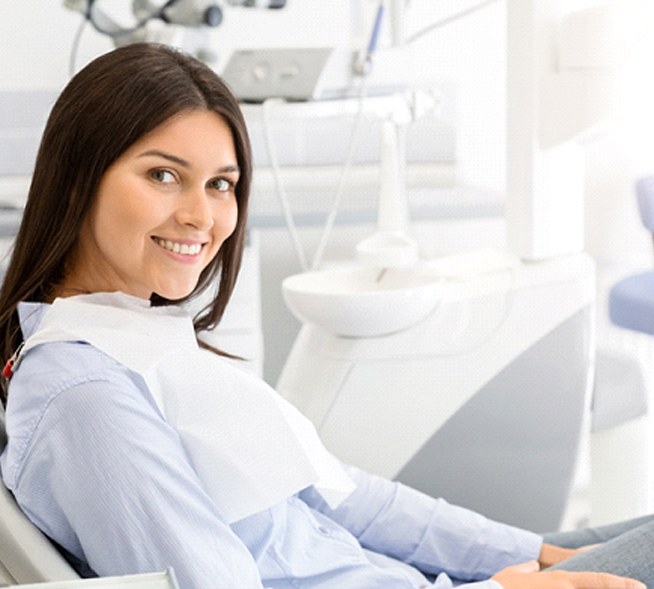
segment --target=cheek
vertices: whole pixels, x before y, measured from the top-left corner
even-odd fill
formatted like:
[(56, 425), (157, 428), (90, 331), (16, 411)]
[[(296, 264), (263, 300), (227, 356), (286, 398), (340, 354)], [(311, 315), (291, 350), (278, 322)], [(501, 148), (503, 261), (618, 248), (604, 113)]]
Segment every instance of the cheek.
[(226, 239), (233, 233), (236, 227), (238, 219), (238, 208), (235, 200), (228, 205), (222, 208), (216, 218), (215, 225), (217, 236), (221, 242)]
[(154, 202), (150, 202), (134, 184), (121, 178), (116, 178), (99, 192), (96, 208), (94, 214), (94, 223), (97, 233), (102, 236), (103, 240), (108, 240), (118, 249), (129, 245), (133, 246), (136, 241), (141, 239), (142, 232), (159, 222), (157, 215), (159, 206)]
[(238, 208), (236, 203), (234, 203), (234, 205), (231, 210), (230, 219), (230, 235), (233, 233), (236, 228), (238, 220), (239, 215)]
[(213, 260), (218, 253), (224, 243), (233, 233), (236, 227), (238, 219), (238, 210), (235, 200), (233, 205), (224, 203), (219, 209), (214, 212), (214, 222), (212, 230), (213, 236), (210, 257)]

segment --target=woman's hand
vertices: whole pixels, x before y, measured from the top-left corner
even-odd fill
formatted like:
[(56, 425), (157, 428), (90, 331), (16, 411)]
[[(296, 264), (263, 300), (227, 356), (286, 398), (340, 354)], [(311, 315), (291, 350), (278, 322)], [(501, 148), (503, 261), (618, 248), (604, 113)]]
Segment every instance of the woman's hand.
[(538, 560), (538, 562), (541, 568), (546, 568), (555, 565), (576, 555), (589, 550), (597, 545), (586, 546), (578, 549), (573, 549), (563, 548), (548, 544), (543, 544)]
[(523, 564), (507, 567), (491, 578), (496, 581), (505, 589), (647, 589), (644, 584), (634, 580), (605, 573), (554, 571), (539, 572), (540, 568), (538, 561), (532, 561)]

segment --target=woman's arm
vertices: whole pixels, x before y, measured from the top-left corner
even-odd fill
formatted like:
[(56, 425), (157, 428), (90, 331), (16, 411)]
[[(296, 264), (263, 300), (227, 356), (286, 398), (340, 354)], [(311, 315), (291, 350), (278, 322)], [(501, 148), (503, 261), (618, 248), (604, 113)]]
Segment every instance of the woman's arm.
[[(370, 475), (351, 467), (347, 467), (350, 475), (357, 484), (357, 489), (349, 499), (336, 510), (330, 510), (315, 491), (308, 489), (300, 495), (309, 505), (329, 515), (356, 534), (362, 543), (372, 549), (404, 560), (429, 573), (438, 574), (445, 571), (449, 576), (440, 574), (434, 584), (434, 589), (453, 589), (450, 577), (482, 581), (458, 585), (457, 589), (646, 589), (641, 582), (610, 574), (590, 572), (540, 571), (544, 567), (563, 562), (580, 552), (542, 543), (540, 536), (490, 521), (474, 513), (428, 497), (404, 486)], [(532, 553), (531, 557), (524, 558), (524, 553)]]
[(536, 534), (494, 522), (469, 510), (451, 505), (441, 499), (435, 499), (408, 487), (364, 472), (354, 467), (345, 467), (358, 487), (349, 498), (335, 510), (330, 510), (313, 489), (304, 490), (301, 496), (310, 506), (328, 515), (353, 533), (364, 547), (397, 558), (415, 566), (426, 573), (435, 574), (445, 572), (452, 577), (473, 580), (487, 579), (505, 567), (538, 558), (543, 540)]

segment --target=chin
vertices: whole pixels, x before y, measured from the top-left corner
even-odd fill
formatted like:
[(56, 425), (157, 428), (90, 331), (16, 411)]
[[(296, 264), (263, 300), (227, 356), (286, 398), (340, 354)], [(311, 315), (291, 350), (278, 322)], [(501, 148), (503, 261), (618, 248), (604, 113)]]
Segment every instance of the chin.
[(170, 301), (178, 301), (183, 299), (189, 296), (193, 291), (195, 285), (185, 288), (177, 288), (161, 289), (153, 291), (153, 294), (160, 297)]

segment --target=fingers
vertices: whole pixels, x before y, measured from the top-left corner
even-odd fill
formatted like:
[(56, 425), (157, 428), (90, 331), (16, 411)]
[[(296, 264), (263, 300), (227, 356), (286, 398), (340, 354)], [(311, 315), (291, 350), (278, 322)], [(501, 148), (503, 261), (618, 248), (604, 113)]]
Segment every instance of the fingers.
[(541, 572), (537, 561), (531, 561), (505, 568), (493, 577), (504, 589), (647, 589), (643, 583), (635, 580), (606, 573), (554, 571), (547, 571)]
[(535, 560), (530, 561), (507, 567), (502, 571), (507, 571), (511, 573), (521, 574), (534, 573), (540, 571), (540, 564)]
[(570, 558), (579, 553), (579, 551), (575, 549), (562, 548), (554, 545), (547, 544), (543, 544), (538, 560), (542, 568), (546, 568), (552, 566)]
[(583, 575), (587, 575), (591, 578), (587, 581), (592, 583), (591, 585), (587, 585), (588, 589), (594, 588), (601, 589), (647, 589), (644, 584), (636, 580), (605, 573), (577, 573)]

